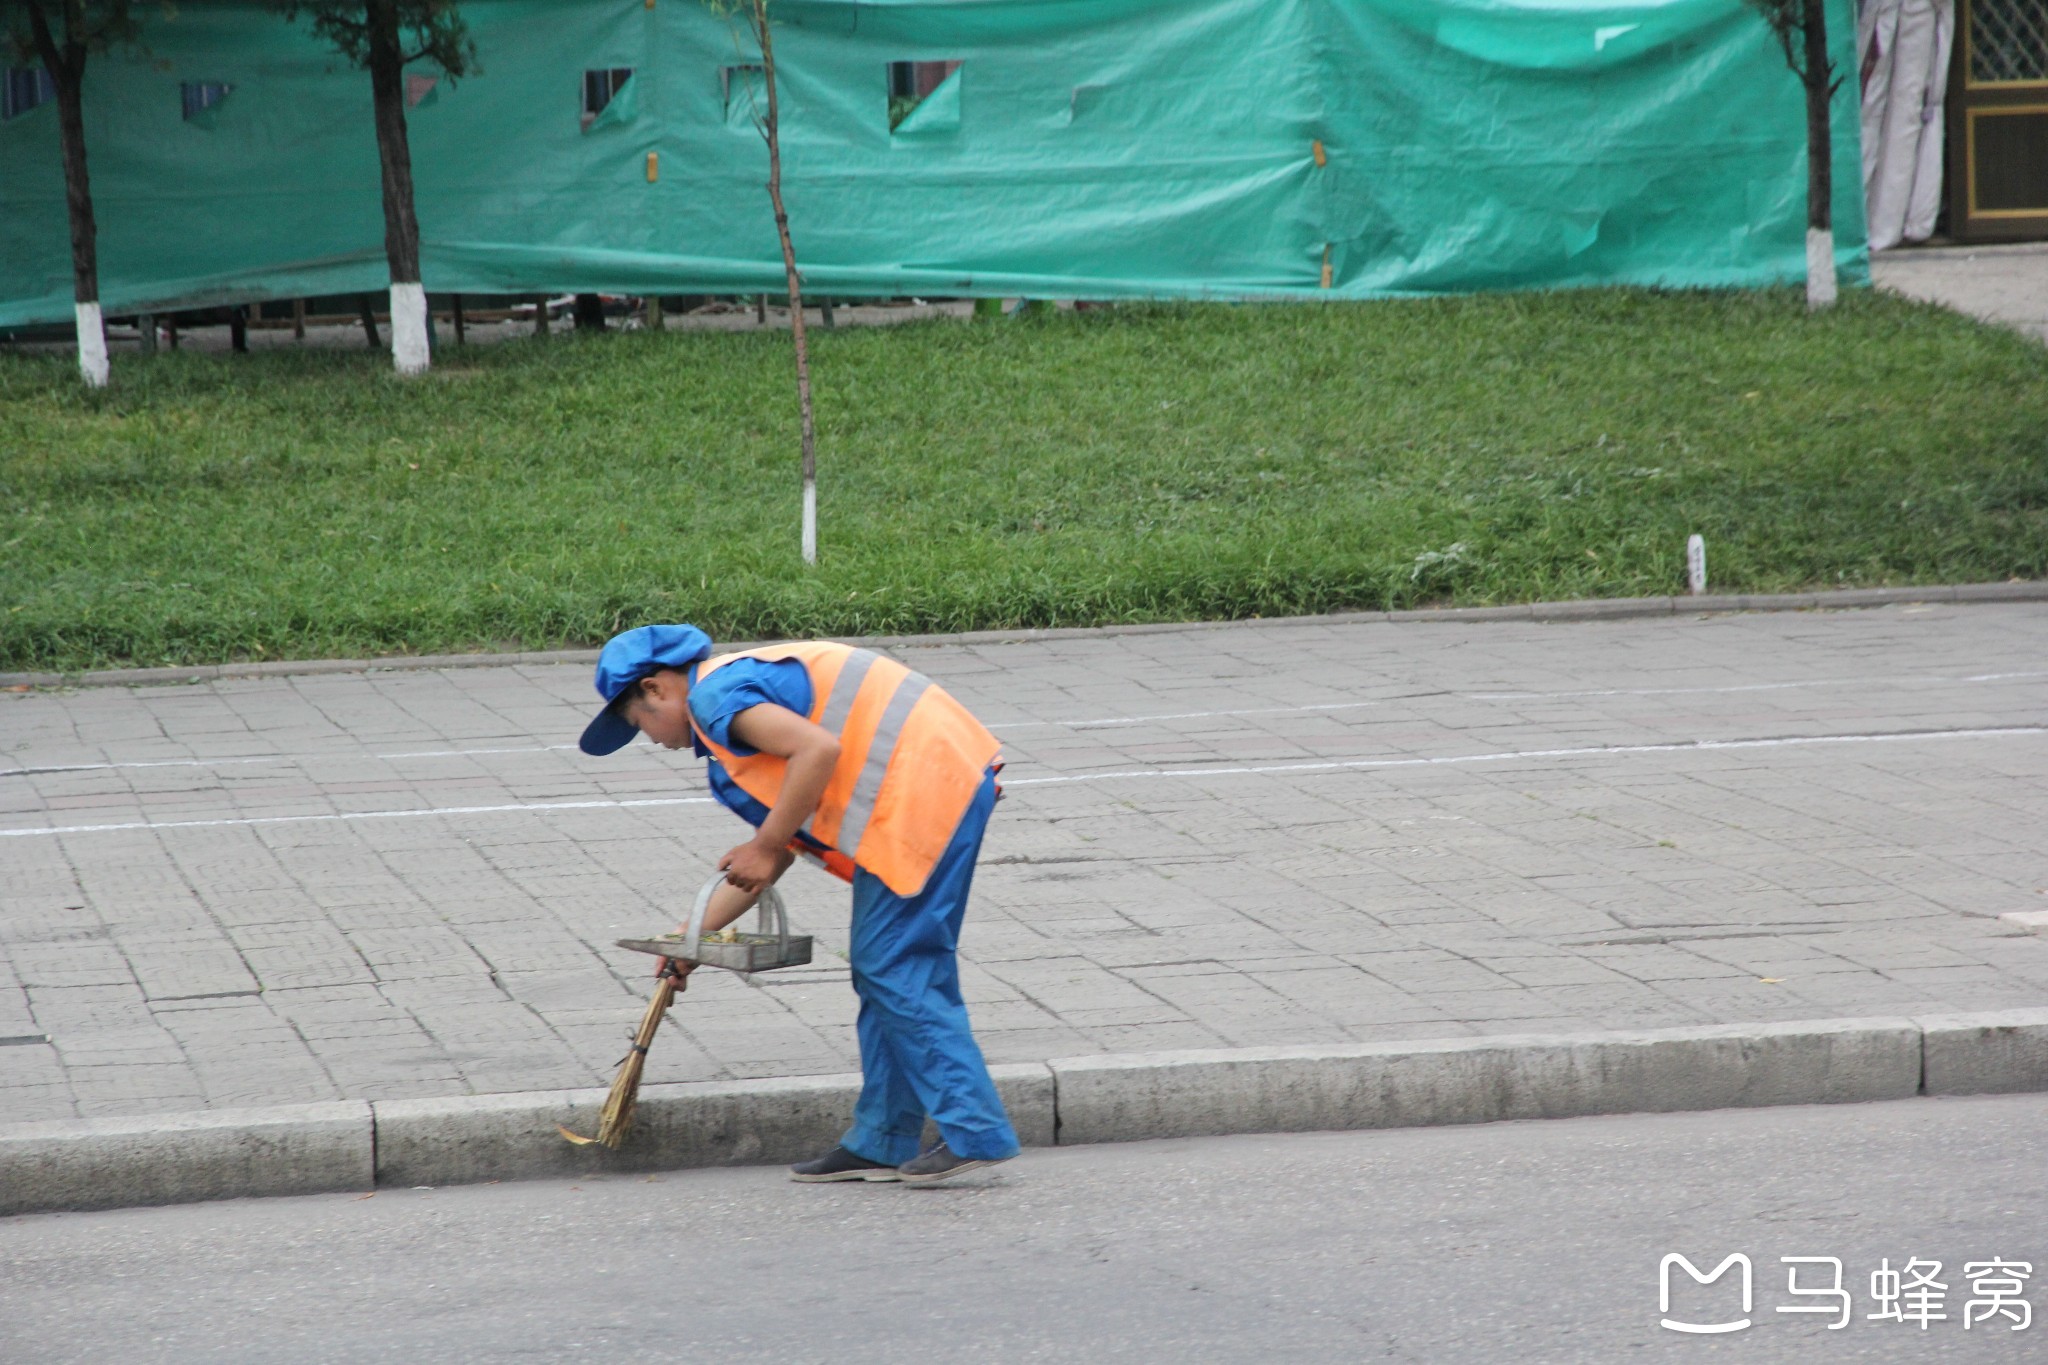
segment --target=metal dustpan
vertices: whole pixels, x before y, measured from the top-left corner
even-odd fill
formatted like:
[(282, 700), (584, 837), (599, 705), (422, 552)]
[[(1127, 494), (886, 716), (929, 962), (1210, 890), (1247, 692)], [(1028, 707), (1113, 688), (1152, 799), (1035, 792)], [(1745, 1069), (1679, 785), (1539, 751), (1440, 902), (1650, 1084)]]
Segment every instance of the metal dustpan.
[(738, 932), (730, 942), (701, 936), (702, 922), (712, 895), (725, 879), (722, 873), (706, 883), (697, 896), (683, 930), (649, 939), (618, 939), (621, 948), (747, 973), (805, 964), (812, 960), (813, 937), (789, 934), (785, 904), (773, 885), (764, 890), (755, 907), (756, 923), (754, 932)]

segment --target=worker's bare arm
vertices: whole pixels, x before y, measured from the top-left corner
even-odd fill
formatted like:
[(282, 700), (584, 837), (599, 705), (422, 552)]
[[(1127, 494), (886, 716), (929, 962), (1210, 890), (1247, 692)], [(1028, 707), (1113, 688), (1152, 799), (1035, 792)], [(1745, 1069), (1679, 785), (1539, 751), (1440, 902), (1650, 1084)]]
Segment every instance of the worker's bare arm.
[[(706, 909), (702, 931), (707, 934), (716, 933), (736, 921), (754, 907), (765, 889), (751, 891), (743, 890), (728, 881), (716, 888)], [(796, 855), (785, 849), (778, 854), (778, 866), (768, 882), (776, 881), (795, 860)]]
[(777, 704), (763, 703), (739, 712), (730, 723), (730, 736), (743, 746), (786, 759), (787, 765), (777, 803), (760, 827), (754, 839), (728, 852), (719, 864), (733, 888), (756, 895), (791, 865), (787, 846), (817, 808), (841, 753), (838, 738), (805, 717)]

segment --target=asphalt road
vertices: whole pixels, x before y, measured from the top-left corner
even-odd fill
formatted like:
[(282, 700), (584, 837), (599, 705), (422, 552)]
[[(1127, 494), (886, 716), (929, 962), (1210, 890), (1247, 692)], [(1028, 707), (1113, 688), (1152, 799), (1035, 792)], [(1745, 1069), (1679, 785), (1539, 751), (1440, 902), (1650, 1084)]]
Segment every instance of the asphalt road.
[[(957, 1187), (792, 1184), (770, 1167), (26, 1217), (0, 1222), (0, 1359), (18, 1365), (66, 1361), (831, 1361), (1596, 1361), (1702, 1357), (1748, 1361), (2039, 1361), (2048, 1347), (2048, 1323), (1964, 1320), (1973, 1289), (1964, 1264), (2000, 1258), (2048, 1271), (2048, 1212), (2039, 1157), (2048, 1096), (2022, 1096), (1505, 1124), (1471, 1128), (1224, 1138), (1035, 1151)], [(1752, 1327), (1719, 1336), (1685, 1335), (1660, 1327), (1659, 1261), (1676, 1251), (1706, 1271), (1737, 1251), (1754, 1265)], [(1871, 1271), (1939, 1259), (1944, 1321), (1872, 1321)], [(1821, 1301), (1788, 1295), (1786, 1256), (1839, 1257), (1852, 1318), (1775, 1311)], [(1674, 1269), (1671, 1317), (1708, 1324), (1739, 1317), (1738, 1267), (1705, 1288)], [(1799, 1267), (1801, 1289), (1829, 1284), (1828, 1267)], [(2031, 1276), (2023, 1299), (2048, 1304)]]

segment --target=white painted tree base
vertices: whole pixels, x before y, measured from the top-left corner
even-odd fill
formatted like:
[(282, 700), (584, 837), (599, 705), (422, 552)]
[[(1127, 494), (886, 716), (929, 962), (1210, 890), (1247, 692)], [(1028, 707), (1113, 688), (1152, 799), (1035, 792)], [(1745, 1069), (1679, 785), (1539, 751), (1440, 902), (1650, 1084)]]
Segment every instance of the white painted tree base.
[(1825, 308), (1835, 303), (1837, 295), (1837, 282), (1835, 268), (1832, 230), (1808, 228), (1807, 237), (1807, 303), (1810, 310)]
[(81, 374), (88, 387), (103, 388), (109, 383), (110, 367), (101, 305), (96, 302), (75, 304), (79, 363)]
[(425, 373), (430, 367), (426, 296), (422, 283), (392, 283), (390, 290), (390, 310), (394, 367), (401, 376)]
[(806, 482), (803, 489), (802, 530), (801, 534), (803, 563), (810, 564), (816, 563), (816, 491), (814, 482)]

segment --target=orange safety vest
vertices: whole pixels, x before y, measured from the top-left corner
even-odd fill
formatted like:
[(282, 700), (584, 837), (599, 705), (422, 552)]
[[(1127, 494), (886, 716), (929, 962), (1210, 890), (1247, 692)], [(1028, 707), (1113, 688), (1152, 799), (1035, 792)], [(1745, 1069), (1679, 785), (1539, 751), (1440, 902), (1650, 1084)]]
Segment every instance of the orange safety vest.
[[(930, 679), (872, 651), (832, 642), (799, 642), (714, 657), (698, 665), (698, 680), (739, 659), (801, 661), (809, 676), (814, 699), (808, 718), (839, 739), (840, 757), (806, 832), (879, 878), (894, 894), (917, 896), (953, 837), (1001, 743), (959, 702)], [(738, 786), (772, 810), (779, 798), (787, 760), (765, 752), (743, 757), (713, 742), (691, 718), (699, 742), (721, 763)]]

